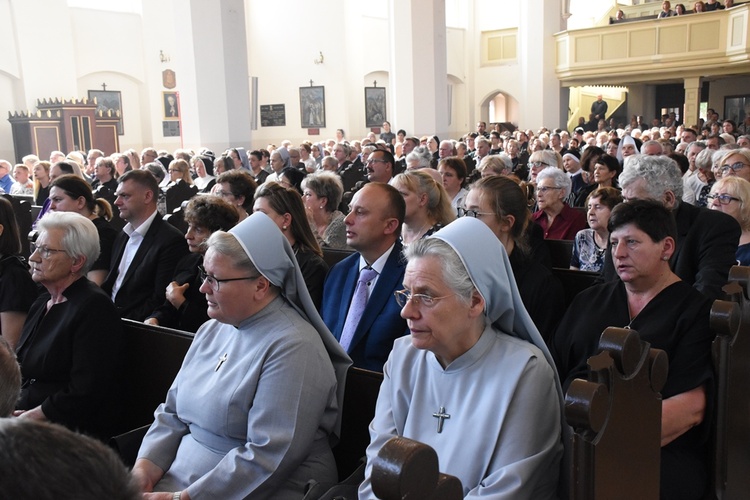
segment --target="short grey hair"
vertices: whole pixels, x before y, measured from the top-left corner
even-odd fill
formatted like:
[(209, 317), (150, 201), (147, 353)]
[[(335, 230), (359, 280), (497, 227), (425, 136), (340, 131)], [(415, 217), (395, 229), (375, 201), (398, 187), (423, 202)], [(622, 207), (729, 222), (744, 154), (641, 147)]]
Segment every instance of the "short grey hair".
[(85, 261), (80, 271), (80, 275), (86, 275), (100, 255), (100, 242), (98, 232), (94, 224), (86, 217), (74, 212), (48, 212), (39, 222), (37, 226), (40, 232), (47, 232), (53, 229), (63, 230), (61, 245), (66, 254), (72, 258), (84, 257)]
[(696, 167), (702, 170), (711, 170), (713, 163), (714, 151), (707, 148), (705, 148), (696, 155), (695, 159), (695, 163)]
[(682, 199), (683, 191), (682, 173), (676, 162), (667, 156), (650, 156), (638, 154), (626, 158), (624, 169), (619, 178), (619, 183), (624, 189), (639, 179), (645, 180), (645, 187), (651, 199), (661, 201), (667, 191), (673, 192), (678, 203)]
[(545, 179), (551, 179), (554, 183), (555, 187), (563, 189), (563, 199), (567, 198), (570, 195), (572, 187), (572, 182), (567, 173), (556, 167), (547, 166), (537, 176), (537, 186)]
[(242, 246), (234, 235), (220, 230), (213, 233), (206, 242), (207, 249), (229, 257), (236, 268), (247, 270), (251, 274), (255, 274), (259, 272), (250, 258), (247, 254)]
[(15, 353), (6, 339), (0, 336), (0, 418), (10, 417), (15, 408), (20, 395), (22, 379), (19, 365), (17, 361)]
[(302, 189), (309, 189), (314, 192), (316, 196), (320, 198), (325, 197), (327, 200), (325, 208), (327, 212), (334, 212), (340, 204), (343, 194), (343, 185), (341, 180), (338, 175), (332, 172), (323, 170), (324, 171), (318, 171), (304, 178), (301, 184)]
[(405, 159), (407, 166), (410, 161), (418, 160), (420, 168), (425, 168), (431, 166), (432, 156), (428, 148), (423, 146), (419, 146), (414, 148), (406, 157)]
[(409, 245), (404, 251), (405, 257), (408, 262), (421, 258), (433, 257), (439, 260), (444, 283), (466, 304), (470, 304), (473, 293), (477, 290), (467, 270), (456, 251), (446, 242), (439, 238), (432, 237), (421, 239)]

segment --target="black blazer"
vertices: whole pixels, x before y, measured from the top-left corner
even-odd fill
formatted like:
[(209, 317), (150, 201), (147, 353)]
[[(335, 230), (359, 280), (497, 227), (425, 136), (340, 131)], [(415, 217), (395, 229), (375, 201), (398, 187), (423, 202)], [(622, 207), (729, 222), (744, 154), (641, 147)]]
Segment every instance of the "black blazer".
[[(115, 300), (115, 304), (121, 316), (125, 318), (142, 321), (153, 311), (165, 301), (165, 289), (172, 280), (176, 266), (180, 259), (189, 253), (187, 245), (181, 232), (167, 223), (157, 214), (130, 265), (124, 280)], [(105, 281), (101, 288), (110, 295), (118, 274), (118, 268), (129, 236), (122, 230), (117, 238), (113, 247), (110, 271)]]
[(28, 410), (40, 405), (47, 418), (53, 422), (106, 439), (119, 429), (117, 418), (120, 413), (121, 363), (124, 340), (121, 321), (109, 297), (98, 287), (85, 278), (80, 278), (63, 291), (66, 301), (55, 305), (47, 312), (47, 302), (50, 298), (50, 293), (43, 293), (32, 306), (24, 326), (17, 350), (17, 357), (22, 369), (23, 389), (16, 409)]

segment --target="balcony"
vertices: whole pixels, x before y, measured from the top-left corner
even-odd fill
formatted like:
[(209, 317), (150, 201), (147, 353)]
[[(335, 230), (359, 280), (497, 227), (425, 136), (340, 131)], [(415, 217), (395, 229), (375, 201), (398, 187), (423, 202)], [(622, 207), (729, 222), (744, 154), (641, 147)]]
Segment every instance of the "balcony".
[(750, 4), (745, 3), (732, 9), (660, 19), (651, 19), (562, 32), (555, 35), (556, 60), (556, 75), (564, 86), (573, 86), (599, 84), (621, 85), (662, 82), (680, 82), (687, 78), (724, 76), (750, 73)]

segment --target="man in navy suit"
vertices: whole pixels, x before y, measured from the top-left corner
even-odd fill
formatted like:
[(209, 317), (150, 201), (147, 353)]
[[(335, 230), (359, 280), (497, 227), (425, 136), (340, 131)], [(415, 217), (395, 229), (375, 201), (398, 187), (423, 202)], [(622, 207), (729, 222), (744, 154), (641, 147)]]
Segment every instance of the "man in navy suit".
[(142, 321), (158, 306), (164, 302), (166, 288), (172, 279), (177, 262), (189, 251), (181, 232), (163, 220), (157, 209), (159, 187), (155, 178), (148, 170), (132, 170), (119, 177), (115, 203), (121, 217), (127, 224), (120, 233), (114, 243), (109, 273), (101, 288), (110, 295), (122, 317)]
[[(395, 339), (408, 333), (406, 322), (400, 315), (400, 309), (394, 297), (394, 292), (403, 289), (403, 278), (406, 264), (401, 255), (402, 247), (399, 238), (405, 212), (405, 205), (402, 195), (394, 188), (385, 183), (370, 182), (356, 192), (351, 203), (351, 210), (345, 219), (347, 231), (347, 244), (358, 251), (337, 264), (331, 269), (325, 283), (321, 315), (327, 326), (347, 351), (356, 366), (381, 372)], [(361, 272), (373, 270), (378, 274), (359, 286), (366, 286), (368, 296), (361, 319), (347, 326), (347, 319)]]

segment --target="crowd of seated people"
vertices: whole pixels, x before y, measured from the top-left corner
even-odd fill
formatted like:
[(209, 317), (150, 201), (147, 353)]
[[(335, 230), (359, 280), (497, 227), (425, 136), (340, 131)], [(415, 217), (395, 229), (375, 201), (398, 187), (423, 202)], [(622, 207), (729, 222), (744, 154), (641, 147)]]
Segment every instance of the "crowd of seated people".
[[(221, 481), (229, 457), (253, 469), (253, 454), (232, 452), (258, 438), (211, 422), (180, 427), (181, 415), (211, 420), (206, 408), (181, 408), (181, 393), (200, 389), (228, 406), (235, 395), (225, 383), (233, 373), (231, 352), (253, 336), (251, 324), (277, 309), (310, 337), (307, 350), (324, 371), (349, 357), (355, 366), (388, 373), (384, 389), (416, 391), (433, 377), (409, 379), (404, 367), (429, 366), (447, 375), (498, 342), (525, 340), (518, 348), (544, 362), (532, 369), (550, 383), (543, 401), (558, 401), (555, 376), (566, 382), (584, 363), (599, 325), (570, 338), (571, 325), (604, 311), (594, 300), (637, 301), (641, 287), (657, 302), (661, 291), (675, 288), (698, 305), (691, 313), (705, 315), (704, 302), (718, 297), (731, 265), (750, 260), (750, 125), (722, 119), (710, 108), (706, 120), (688, 128), (669, 113), (648, 123), (636, 115), (626, 125), (602, 119), (570, 132), (557, 129), (507, 131), (478, 122), (476, 130), (456, 140), (400, 133), (380, 140), (375, 136), (349, 142), (344, 137), (295, 147), (288, 141), (249, 151), (235, 146), (218, 155), (206, 149), (167, 152), (149, 148), (106, 156), (102, 151), (54, 156), (49, 163), (33, 157), (15, 167), (12, 189), (31, 191), (37, 205), (44, 205), (30, 273), (20, 251), (27, 238), (12, 231), (12, 206), (0, 198), (0, 284), (12, 280), (11, 287), (0, 285), (0, 330), (22, 361), (23, 394), (15, 409), (19, 418), (49, 420), (105, 438), (110, 429), (97, 416), (116, 414), (118, 402), (100, 395), (120, 383), (112, 373), (120, 343), (119, 317), (196, 332), (201, 339), (170, 392), (146, 441), (136, 473), (141, 490), (196, 492), (225, 488), (291, 489), (298, 493), (306, 459), (320, 458), (320, 478), (330, 478), (329, 450), (321, 443), (336, 431), (339, 406), (328, 378), (314, 419), (306, 424), (304, 442), (288, 435), (299, 422), (272, 437), (270, 460), (296, 460), (275, 472), (265, 467), (252, 487)], [(527, 478), (525, 486), (546, 497), (553, 479), (538, 479), (539, 470), (557, 465), (559, 437), (554, 427), (538, 444), (539, 460), (531, 467), (518, 465), (514, 449), (504, 457), (480, 454), (453, 470), (466, 479), (466, 492), (514, 491), (502, 476)], [(567, 240), (573, 249), (570, 268), (598, 272), (611, 289), (566, 311), (565, 290), (551, 268), (546, 238)], [(611, 218), (622, 200), (649, 200), (676, 222), (654, 236), (638, 225), (652, 251), (646, 260), (620, 233)], [(404, 435), (430, 440), (412, 408), (404, 409), (393, 393), (382, 393), (370, 457), (388, 435)], [(291, 333), (251, 343), (254, 352), (267, 358), (257, 366), (261, 378), (235, 381), (267, 399), (294, 376), (291, 371), (267, 388), (263, 377), (290, 345)], [(474, 276), (480, 267), (474, 249), (514, 280), (503, 282), (517, 319), (508, 323), (482, 288), (499, 276)], [(84, 227), (91, 249), (74, 245), (59, 226), (62, 216)], [(677, 430), (665, 439), (673, 449), (693, 446), (685, 456), (706, 444)], [(709, 385), (709, 376), (670, 389), (669, 398)], [(186, 235), (163, 219), (175, 209), (181, 210), (188, 228)], [(436, 261), (430, 249), (450, 245), (458, 261)], [(349, 257), (331, 265), (324, 259), (326, 250), (352, 251)], [(528, 423), (535, 407), (507, 402)], [(257, 227), (269, 234), (269, 241), (253, 239), (242, 228)], [(244, 407), (247, 419), (269, 425), (266, 415)], [(231, 249), (211, 235), (225, 231), (235, 235)], [(655, 268), (665, 281), (637, 286)], [(288, 258), (276, 268), (254, 252)], [(458, 405), (438, 411), (462, 422)], [(207, 453), (204, 439), (221, 444), (221, 454)], [(106, 342), (86, 336), (88, 330), (107, 330)], [(483, 460), (496, 464), (481, 477), (475, 470)], [(80, 353), (102, 361), (81, 368)], [(489, 228), (488, 239), (480, 235), (473, 217)], [(557, 371), (546, 353), (545, 341), (554, 349)], [(81, 309), (96, 307), (96, 314), (80, 320)], [(478, 239), (455, 240), (469, 228)], [(192, 460), (190, 447), (197, 447), (205, 459)], [(53, 353), (57, 362), (51, 367), (39, 361)], [(707, 419), (698, 403), (696, 426)], [(224, 332), (225, 340), (209, 339), (210, 332)], [(213, 364), (198, 368), (194, 360), (206, 358)], [(630, 323), (637, 324), (637, 308), (631, 307)], [(450, 331), (461, 313), (469, 318)], [(522, 382), (503, 388), (512, 394)], [(648, 301), (634, 304), (649, 312)]]
[(613, 18), (610, 18), (610, 24), (614, 24), (622, 22), (656, 18), (660, 19), (691, 14), (710, 12), (732, 8), (739, 3), (732, 0), (706, 0), (705, 2), (701, 0), (695, 1), (691, 6), (688, 2), (688, 7), (692, 7), (692, 9), (687, 8), (685, 4), (681, 3), (676, 3), (673, 7), (671, 2), (666, 0), (661, 3), (661, 10), (656, 14), (647, 16), (627, 17), (625, 13), (622, 9), (618, 9)]

